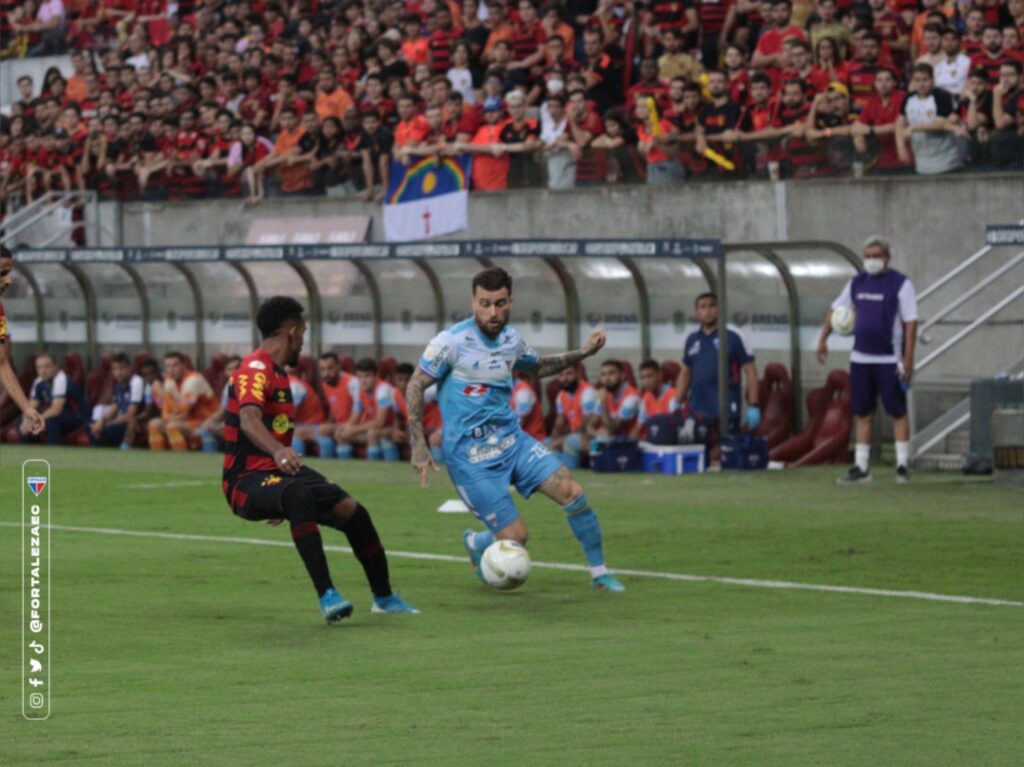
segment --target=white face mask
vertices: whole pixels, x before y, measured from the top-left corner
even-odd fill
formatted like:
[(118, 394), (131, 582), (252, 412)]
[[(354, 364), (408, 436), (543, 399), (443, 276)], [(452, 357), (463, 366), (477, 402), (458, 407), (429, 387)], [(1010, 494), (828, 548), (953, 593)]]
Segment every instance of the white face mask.
[(872, 276), (880, 273), (885, 270), (885, 260), (880, 258), (867, 258), (863, 260), (865, 272)]
[(564, 88), (564, 81), (559, 79), (552, 79), (547, 81), (547, 90), (552, 96), (562, 92)]

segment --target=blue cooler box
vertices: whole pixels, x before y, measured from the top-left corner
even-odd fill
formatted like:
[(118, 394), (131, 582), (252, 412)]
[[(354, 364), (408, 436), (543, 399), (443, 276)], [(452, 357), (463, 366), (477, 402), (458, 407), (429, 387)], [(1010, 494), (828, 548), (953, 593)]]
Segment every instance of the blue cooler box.
[(701, 444), (679, 445), (658, 445), (641, 442), (643, 471), (650, 473), (658, 473), (672, 475), (678, 475), (688, 473), (699, 473), (705, 471), (705, 446)]

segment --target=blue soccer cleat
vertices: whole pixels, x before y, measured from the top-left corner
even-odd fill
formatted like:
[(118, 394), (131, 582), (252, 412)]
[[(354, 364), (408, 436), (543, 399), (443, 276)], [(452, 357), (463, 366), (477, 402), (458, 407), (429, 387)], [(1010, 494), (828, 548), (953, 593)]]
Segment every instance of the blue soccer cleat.
[(470, 546), (469, 541), (471, 536), (475, 534), (474, 529), (466, 529), (463, 534), (463, 540), (464, 546), (468, 552), (471, 564), (477, 577), (481, 582), (485, 582), (480, 567), (480, 563), (483, 552), (477, 550)]
[(334, 588), (329, 588), (320, 598), (320, 608), (322, 613), (328, 624), (335, 624), (352, 614), (354, 609), (353, 605), (342, 597)]
[(593, 579), (592, 583), (594, 588), (600, 591), (615, 592), (623, 592), (626, 590), (624, 585), (620, 582), (610, 573), (606, 573)]
[(380, 614), (389, 613), (404, 613), (419, 614), (421, 611), (408, 603), (395, 593), (385, 597), (380, 597), (374, 596), (371, 612)]

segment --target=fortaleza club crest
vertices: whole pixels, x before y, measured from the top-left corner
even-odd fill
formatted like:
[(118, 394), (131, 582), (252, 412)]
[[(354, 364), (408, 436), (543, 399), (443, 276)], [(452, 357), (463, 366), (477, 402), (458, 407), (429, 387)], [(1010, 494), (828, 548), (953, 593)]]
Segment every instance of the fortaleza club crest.
[(45, 487), (47, 483), (47, 477), (27, 477), (27, 485), (34, 495), (38, 497)]

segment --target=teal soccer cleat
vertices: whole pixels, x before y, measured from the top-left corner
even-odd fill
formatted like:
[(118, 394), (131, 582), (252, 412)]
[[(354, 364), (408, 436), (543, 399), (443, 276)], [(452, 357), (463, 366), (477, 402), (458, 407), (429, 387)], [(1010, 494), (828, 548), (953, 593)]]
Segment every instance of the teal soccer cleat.
[(483, 552), (475, 549), (470, 546), (469, 541), (470, 537), (476, 532), (471, 529), (466, 529), (463, 534), (463, 542), (469, 556), (472, 566), (477, 577), (481, 582), (485, 582), (480, 567), (480, 563)]
[(606, 573), (593, 579), (592, 583), (594, 588), (600, 591), (615, 592), (623, 592), (626, 590), (624, 585), (620, 582), (610, 573)]
[(406, 602), (402, 598), (395, 593), (385, 597), (378, 597), (374, 596), (371, 612), (380, 614), (389, 613), (404, 613), (419, 614), (420, 610)]
[(346, 600), (334, 589), (330, 587), (320, 598), (320, 608), (323, 615), (329, 625), (336, 624), (353, 613), (354, 608), (352, 604)]

